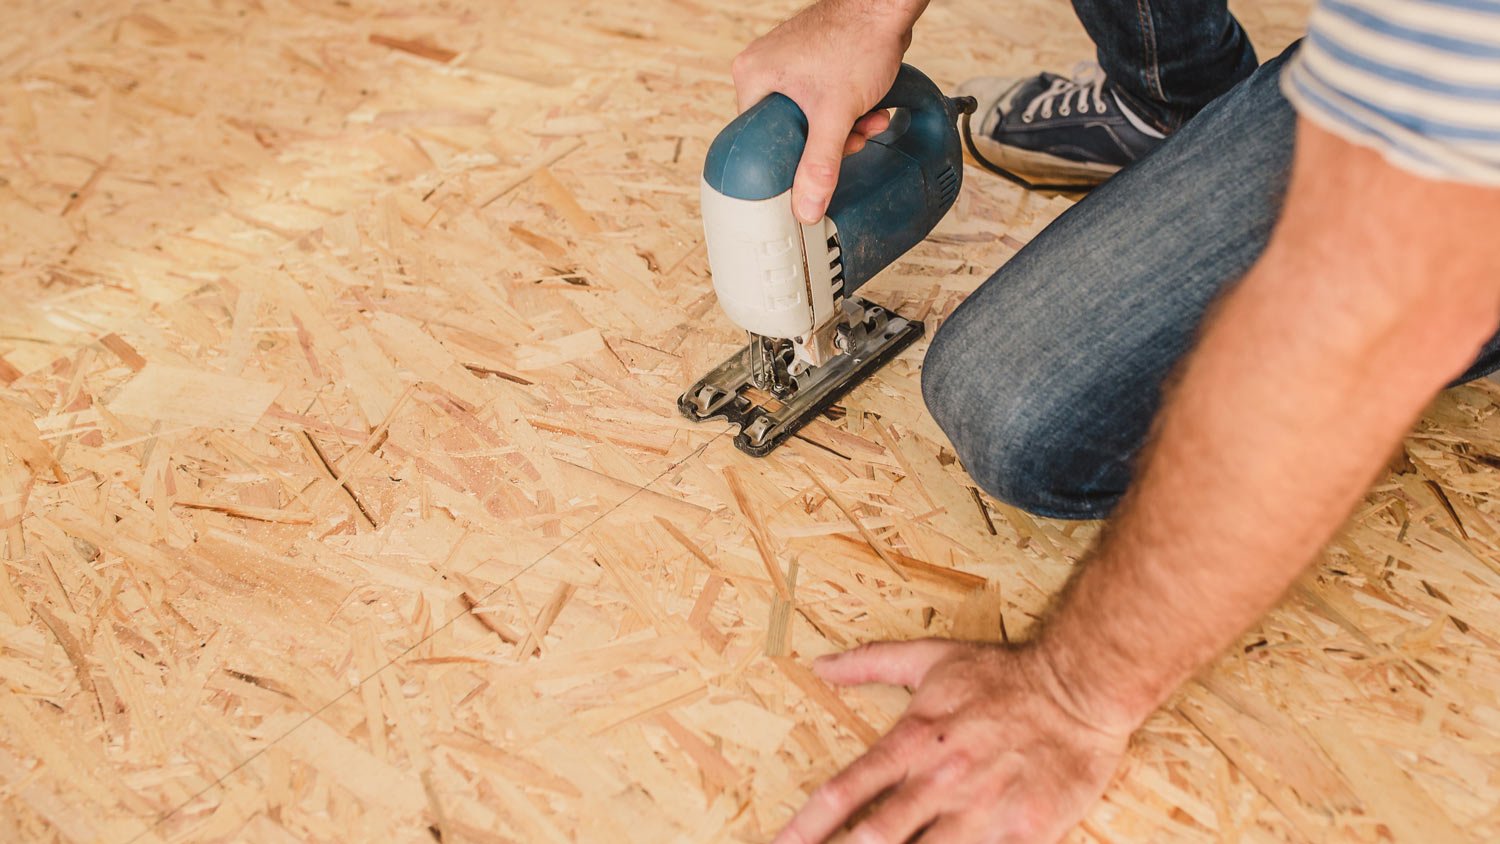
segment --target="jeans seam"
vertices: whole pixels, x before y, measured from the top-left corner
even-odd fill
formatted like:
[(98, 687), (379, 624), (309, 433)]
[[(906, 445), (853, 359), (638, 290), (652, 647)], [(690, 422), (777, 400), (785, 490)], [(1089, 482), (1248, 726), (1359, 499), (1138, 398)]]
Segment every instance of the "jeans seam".
[[(1158, 104), (1166, 105), (1166, 95), (1161, 84), (1159, 62), (1156, 45), (1153, 12), (1149, 0), (1137, 0), (1138, 29), (1146, 61), (1142, 71), (1147, 91), (1154, 96)], [(1163, 120), (1146, 113), (1143, 117), (1161, 131), (1170, 132), (1177, 128), (1175, 124), (1179, 122), (1174, 115), (1172, 120)], [(1169, 112), (1176, 111), (1168, 107)]]

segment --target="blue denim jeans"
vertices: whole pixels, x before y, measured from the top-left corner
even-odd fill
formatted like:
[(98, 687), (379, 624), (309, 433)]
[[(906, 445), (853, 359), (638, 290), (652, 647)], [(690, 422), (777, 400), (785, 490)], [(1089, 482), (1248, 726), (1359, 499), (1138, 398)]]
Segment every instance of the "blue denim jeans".
[(1096, 46), (1098, 63), (1135, 112), (1166, 134), (1176, 130), (1201, 109), (1250, 75), (1258, 65), (1256, 54), (1244, 30), (1229, 11), (1226, 0), (1073, 0), (1074, 10)]
[[(1066, 211), (965, 300), (936, 332), (924, 365), (922, 384), (927, 405), (973, 478), (991, 495), (1036, 514), (1061, 518), (1098, 518), (1108, 515), (1130, 483), (1132, 466), (1160, 403), (1164, 380), (1191, 346), (1210, 303), (1252, 265), (1264, 248), (1283, 199), (1291, 160), (1295, 112), (1279, 92), (1278, 77), (1294, 46), (1207, 107), (1152, 153), (1124, 170)], [(1500, 368), (1500, 340), (1489, 343), (1463, 381)]]

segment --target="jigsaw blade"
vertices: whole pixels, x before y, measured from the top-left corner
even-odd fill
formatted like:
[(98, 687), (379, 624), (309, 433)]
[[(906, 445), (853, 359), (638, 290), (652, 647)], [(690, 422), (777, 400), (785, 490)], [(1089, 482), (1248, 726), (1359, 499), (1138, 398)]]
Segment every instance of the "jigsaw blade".
[(768, 454), (922, 336), (924, 323), (907, 319), (857, 297), (851, 297), (843, 304), (854, 317), (845, 340), (846, 350), (822, 366), (812, 367), (794, 377), (794, 389), (776, 397), (756, 388), (752, 364), (755, 348), (750, 344), (712, 370), (678, 398), (678, 408), (687, 418), (700, 422), (719, 417), (741, 428), (733, 441), (738, 449), (757, 458)]

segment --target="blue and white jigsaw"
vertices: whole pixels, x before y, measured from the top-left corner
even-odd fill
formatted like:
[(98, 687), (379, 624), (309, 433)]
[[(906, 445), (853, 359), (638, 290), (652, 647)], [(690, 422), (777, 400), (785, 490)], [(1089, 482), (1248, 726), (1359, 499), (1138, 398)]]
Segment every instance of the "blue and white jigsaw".
[(824, 218), (813, 225), (802, 225), (793, 214), (790, 189), (808, 135), (805, 114), (787, 97), (775, 93), (744, 112), (718, 135), (707, 154), (701, 187), (703, 221), (714, 290), (727, 317), (750, 334), (747, 346), (703, 377), (678, 399), (679, 410), (698, 422), (721, 416), (740, 427), (735, 446), (757, 457), (770, 452), (923, 334), (924, 326), (851, 294), (927, 236), (958, 197), (963, 173), (958, 117), (975, 109), (973, 98), (947, 98), (922, 72), (902, 64), (891, 90), (876, 108), (894, 109), (890, 127), (843, 161), (839, 181)]

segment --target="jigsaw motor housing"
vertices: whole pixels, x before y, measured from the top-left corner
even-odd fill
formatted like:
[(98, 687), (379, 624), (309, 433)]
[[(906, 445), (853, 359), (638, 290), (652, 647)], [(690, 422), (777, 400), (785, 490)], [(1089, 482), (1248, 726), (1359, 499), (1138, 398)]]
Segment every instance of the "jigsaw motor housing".
[(936, 226), (957, 198), (962, 182), (962, 147), (956, 124), (959, 114), (972, 109), (972, 100), (947, 98), (922, 72), (903, 64), (888, 95), (876, 107), (894, 109), (890, 127), (843, 161), (839, 181), (824, 219), (812, 225), (801, 225), (791, 210), (791, 187), (807, 138), (808, 121), (798, 105), (782, 94), (772, 94), (734, 119), (714, 140), (706, 157), (701, 186), (703, 218), (713, 284), (722, 309), (735, 324), (760, 336), (792, 339), (807, 336), (836, 314), (836, 299), (850, 294), (922, 240)]
[(723, 418), (740, 428), (734, 445), (754, 457), (768, 454), (921, 336), (925, 327), (852, 293), (928, 235), (956, 200), (963, 175), (957, 118), (974, 110), (971, 98), (949, 99), (922, 73), (903, 64), (889, 93), (877, 107), (894, 109), (889, 129), (869, 141), (861, 152), (846, 158), (825, 218), (803, 226), (792, 213), (791, 187), (807, 138), (808, 124), (802, 111), (788, 98), (776, 93), (744, 112), (720, 133), (709, 149), (702, 180), (702, 210), (713, 283), (721, 308), (750, 335), (748, 345), (698, 380), (678, 400), (679, 411), (692, 420)]

